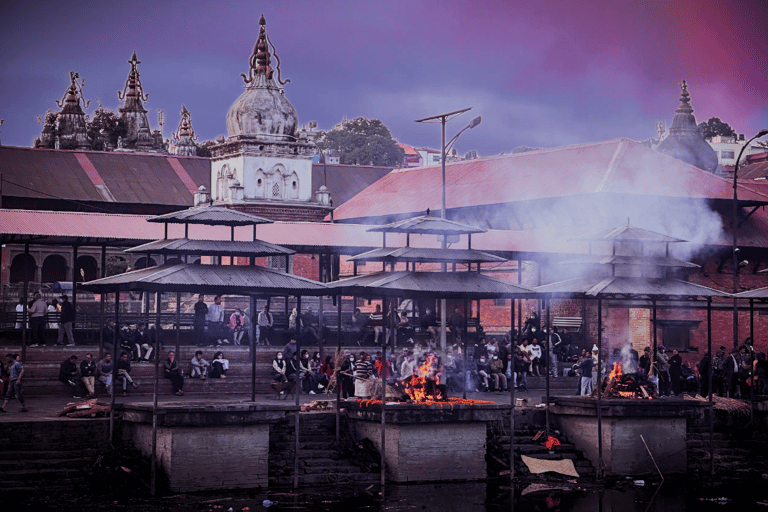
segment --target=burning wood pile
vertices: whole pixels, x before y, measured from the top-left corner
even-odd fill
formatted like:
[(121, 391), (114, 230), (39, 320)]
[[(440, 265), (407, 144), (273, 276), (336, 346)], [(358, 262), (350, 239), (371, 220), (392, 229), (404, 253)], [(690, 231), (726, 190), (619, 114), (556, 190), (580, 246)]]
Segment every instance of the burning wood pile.
[(438, 358), (435, 355), (430, 353), (425, 360), (408, 380), (404, 381), (403, 387), (405, 392), (413, 402), (424, 402), (447, 401), (448, 397), (447, 386), (439, 383), (442, 375), (439, 370)]
[(623, 373), (621, 363), (617, 362), (613, 365), (613, 369), (603, 382), (602, 389), (602, 397), (607, 398), (650, 399), (656, 397), (656, 387), (646, 376), (641, 373)]

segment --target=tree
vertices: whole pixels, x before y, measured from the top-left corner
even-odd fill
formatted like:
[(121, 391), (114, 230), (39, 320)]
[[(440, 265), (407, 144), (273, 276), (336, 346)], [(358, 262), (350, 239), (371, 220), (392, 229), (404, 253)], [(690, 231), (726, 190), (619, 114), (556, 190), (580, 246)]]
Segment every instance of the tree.
[(87, 132), (88, 138), (91, 144), (91, 149), (98, 151), (106, 151), (111, 147), (116, 147), (118, 142), (118, 137), (125, 137), (126, 132), (125, 128), (120, 125), (118, 115), (112, 111), (107, 109), (100, 105), (93, 113), (93, 118), (87, 121)]
[(404, 151), (396, 143), (387, 127), (379, 120), (359, 117), (350, 121), (344, 121), (329, 131), (321, 131), (317, 139), (318, 147), (322, 150), (334, 149), (339, 153), (340, 163), (345, 164), (386, 166), (393, 167), (401, 166), (404, 159)]
[(703, 138), (709, 140), (716, 136), (732, 137), (736, 135), (735, 131), (729, 124), (722, 121), (716, 117), (712, 117), (706, 121), (698, 124), (698, 128)]
[(213, 140), (207, 140), (197, 145), (197, 156), (202, 157), (211, 157), (212, 155), (210, 149), (213, 146), (217, 144), (217, 142)]

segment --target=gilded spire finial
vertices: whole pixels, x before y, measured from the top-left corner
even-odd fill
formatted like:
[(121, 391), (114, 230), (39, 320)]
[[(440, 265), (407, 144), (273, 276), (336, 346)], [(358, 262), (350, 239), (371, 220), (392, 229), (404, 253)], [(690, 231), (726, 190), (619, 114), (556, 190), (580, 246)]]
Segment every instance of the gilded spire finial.
[[(263, 74), (268, 80), (272, 80), (275, 69), (277, 70), (278, 76), (277, 80), (280, 85), (284, 85), (290, 82), (290, 79), (281, 80), (280, 60), (276, 52), (275, 46), (271, 41), (266, 32), (266, 20), (262, 12), (259, 22), (260, 28), (258, 38), (251, 56), (249, 60), (250, 67), (248, 75), (242, 74), (243, 79), (246, 84), (252, 84), (257, 76)], [(276, 68), (271, 67), (271, 57), (273, 54), (277, 63)]]
[(82, 101), (82, 109), (87, 108), (90, 103), (90, 101), (85, 100), (82, 94), (82, 87), (84, 84), (84, 79), (79, 78), (79, 73), (70, 70), (70, 77), (71, 83), (64, 95), (61, 101), (56, 101), (57, 106), (63, 109), (66, 105), (70, 105), (72, 108), (76, 107), (80, 107)]
[(118, 91), (118, 96), (121, 101), (126, 100), (126, 98), (135, 98), (139, 101), (147, 102), (148, 94), (144, 93), (140, 80), (138, 65), (142, 62), (137, 59), (136, 51), (134, 51), (131, 58), (128, 62), (131, 66), (131, 70), (125, 84), (123, 91)]
[(173, 133), (172, 136), (174, 140), (179, 140), (183, 137), (189, 137), (192, 141), (197, 140), (198, 136), (195, 134), (191, 124), (191, 116), (190, 112), (186, 109), (185, 105), (182, 105), (181, 118), (177, 131), (178, 132)]

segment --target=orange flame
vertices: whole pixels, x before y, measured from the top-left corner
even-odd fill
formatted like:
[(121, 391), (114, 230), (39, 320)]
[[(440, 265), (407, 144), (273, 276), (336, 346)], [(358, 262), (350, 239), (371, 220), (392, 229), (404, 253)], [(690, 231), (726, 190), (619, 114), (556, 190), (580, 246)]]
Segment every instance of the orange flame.
[(613, 369), (610, 373), (609, 375), (609, 379), (621, 380), (622, 372), (621, 366), (617, 361), (614, 365)]
[(406, 386), (406, 392), (413, 401), (421, 403), (429, 401), (434, 401), (444, 399), (437, 387), (439, 384), (441, 375), (438, 370), (437, 358), (433, 354), (429, 354), (424, 362), (419, 367), (411, 377)]

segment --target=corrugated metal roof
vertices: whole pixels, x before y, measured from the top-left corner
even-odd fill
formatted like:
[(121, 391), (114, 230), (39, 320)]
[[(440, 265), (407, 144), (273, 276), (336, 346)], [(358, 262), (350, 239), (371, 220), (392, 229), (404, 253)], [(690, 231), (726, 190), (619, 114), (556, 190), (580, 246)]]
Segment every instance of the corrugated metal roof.
[(335, 164), (319, 164), (315, 163), (312, 167), (312, 191), (318, 191), (321, 185), (326, 185), (331, 194), (334, 205), (341, 205), (390, 172), (394, 168), (388, 167)]
[[(668, 156), (659, 153), (627, 138), (608, 141), (457, 162), (446, 164), (446, 208), (451, 209), (599, 193), (732, 200), (733, 190), (729, 181)], [(438, 210), (441, 206), (441, 166), (405, 168), (393, 171), (335, 210), (335, 220), (365, 219), (375, 217), (417, 213), (427, 209)], [(768, 203), (768, 196), (740, 184), (739, 200)]]
[(179, 239), (168, 239), (158, 240), (128, 249), (124, 252), (131, 253), (206, 255), (215, 256), (221, 255), (238, 256), (261, 256), (295, 254), (295, 251), (260, 240), (252, 241), (210, 240), (193, 240), (183, 238)]
[(438, 217), (424, 215), (376, 227), (370, 228), (369, 231), (374, 232), (399, 233), (426, 234), (445, 234), (449, 235), (454, 234), (471, 234), (484, 232), (486, 230)]
[(471, 299), (532, 296), (533, 292), (528, 288), (491, 278), (476, 272), (416, 272), (398, 271), (396, 272), (382, 272), (360, 276), (329, 283), (328, 288), (338, 293), (369, 297), (379, 297), (383, 295), (412, 297), (417, 296), (424, 296), (442, 298), (464, 298)]
[(689, 282), (676, 279), (657, 279), (630, 277), (586, 277), (544, 285), (534, 288), (535, 292), (562, 297), (574, 297), (635, 298), (662, 297), (731, 297), (731, 294)]
[(210, 161), (206, 158), (171, 156), (167, 155), (126, 152), (73, 151), (10, 147), (0, 147), (0, 172), (4, 177), (3, 195), (8, 196), (38, 198), (52, 198), (89, 202), (109, 202), (188, 206), (192, 204), (193, 196), (189, 189), (189, 184), (210, 186)]
[(506, 259), (481, 251), (461, 249), (421, 248), (410, 247), (398, 248), (388, 248), (379, 248), (356, 255), (348, 259), (350, 261), (384, 261), (388, 262), (393, 261), (438, 262), (470, 262), (474, 263), (483, 262), (502, 262)]
[(198, 206), (191, 208), (149, 218), (148, 222), (176, 223), (191, 224), (201, 224), (214, 226), (218, 225), (233, 226), (242, 226), (273, 223), (273, 221), (262, 217), (223, 207), (209, 206)]
[(129, 247), (163, 237), (163, 226), (146, 223), (146, 216), (92, 213), (16, 210), (1, 209), (0, 214), (0, 240), (4, 243), (17, 243), (27, 241), (40, 244), (57, 244), (100, 245), (104, 243), (111, 246)]
[(324, 295), (329, 294), (325, 285), (308, 279), (266, 268), (255, 266), (225, 265), (173, 264), (137, 270), (95, 280), (79, 285), (82, 289), (98, 292), (121, 290), (138, 290), (158, 292), (171, 292), (184, 291), (197, 293), (246, 294), (251, 293)]
[(562, 264), (597, 264), (604, 265), (609, 264), (651, 267), (700, 268), (697, 264), (673, 258), (661, 257), (639, 256), (605, 255), (594, 254), (580, 256), (559, 262)]

